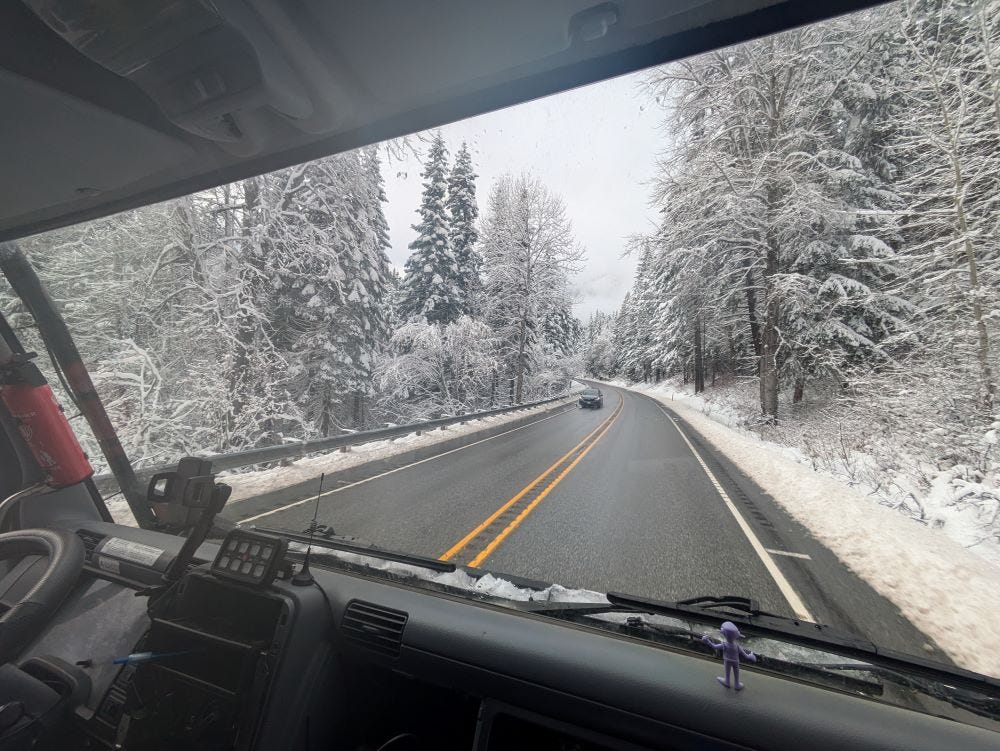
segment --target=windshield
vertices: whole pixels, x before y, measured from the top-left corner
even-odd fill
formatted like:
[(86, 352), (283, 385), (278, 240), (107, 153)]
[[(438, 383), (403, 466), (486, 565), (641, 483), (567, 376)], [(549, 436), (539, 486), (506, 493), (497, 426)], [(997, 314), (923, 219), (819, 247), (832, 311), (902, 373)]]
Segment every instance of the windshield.
[[(222, 515), (234, 522), (374, 546), (458, 566), (469, 596), (558, 587), (566, 598), (595, 603), (608, 591), (668, 602), (711, 595), (752, 598), (762, 610), (802, 622), (821, 623), (885, 649), (994, 677), (1000, 672), (1000, 408), (995, 391), (1000, 363), (1000, 17), (994, 4), (946, 1), (891, 4), (416, 134), (20, 241), (65, 316), (132, 463), (144, 478), (190, 455), (208, 456), (234, 493)], [(29, 348), (44, 353), (30, 317), (4, 286), (2, 310)], [(98, 482), (117, 521), (134, 523), (112, 477)], [(71, 420), (96, 465), (102, 455), (83, 418)], [(270, 448), (248, 465), (234, 453)]]

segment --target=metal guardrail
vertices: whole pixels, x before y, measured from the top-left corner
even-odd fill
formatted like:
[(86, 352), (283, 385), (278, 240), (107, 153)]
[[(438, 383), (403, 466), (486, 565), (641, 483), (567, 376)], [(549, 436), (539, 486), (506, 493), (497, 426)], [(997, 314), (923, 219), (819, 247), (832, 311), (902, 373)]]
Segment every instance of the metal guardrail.
[[(560, 395), (537, 401), (420, 422), (365, 431), (351, 432), (316, 440), (250, 449), (237, 452), (199, 457), (212, 462), (213, 470), (218, 471), (277, 461), (298, 459), (311, 454), (393, 438), (501, 414), (524, 410), (570, 398), (575, 394), (567, 392)], [(112, 474), (96, 475), (93, 479), (102, 496), (115, 491), (119, 488), (115, 478)], [(173, 470), (177, 464), (168, 464), (135, 469), (141, 486), (145, 484), (155, 473)]]

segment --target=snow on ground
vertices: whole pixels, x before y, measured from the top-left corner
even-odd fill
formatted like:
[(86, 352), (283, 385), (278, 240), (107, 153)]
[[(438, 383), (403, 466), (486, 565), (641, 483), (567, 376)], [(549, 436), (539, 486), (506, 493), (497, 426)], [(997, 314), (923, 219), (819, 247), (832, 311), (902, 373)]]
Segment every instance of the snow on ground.
[(1000, 651), (982, 647), (1000, 642), (1000, 567), (948, 535), (948, 529), (922, 524), (869, 498), (862, 490), (812, 468), (809, 459), (796, 450), (769, 442), (738, 426), (741, 422), (739, 412), (723, 405), (710, 405), (668, 385), (651, 386), (611, 383), (648, 394), (668, 405), (789, 512), (849, 568), (900, 609), (904, 615), (939, 644), (959, 666), (991, 676), (1000, 676)]
[(762, 425), (757, 407), (758, 387), (755, 379), (744, 379), (713, 387), (695, 397), (690, 387), (664, 381), (654, 386), (613, 382), (619, 386), (641, 390), (701, 412), (713, 420), (761, 440), (788, 457), (860, 491), (878, 503), (898, 511), (927, 526), (942, 530), (947, 536), (1000, 568), (1000, 477), (991, 441), (1000, 426), (1000, 420), (983, 437), (959, 430), (953, 425), (945, 428), (919, 414), (921, 395), (915, 395), (896, 414), (879, 412), (879, 404), (866, 403), (863, 408), (818, 399), (795, 406), (781, 404), (778, 425)]
[[(421, 448), (511, 422), (528, 416), (540, 414), (562, 404), (555, 402), (521, 411), (491, 416), (471, 421), (463, 425), (457, 424), (424, 432), (420, 435), (413, 433), (393, 439), (372, 442), (351, 447), (347, 452), (334, 451), (305, 457), (291, 462), (287, 465), (254, 471), (234, 471), (220, 473), (219, 479), (233, 488), (229, 504), (316, 478), (321, 474), (341, 471), (369, 462), (383, 459), (415, 449)], [(119, 495), (106, 501), (116, 523), (134, 526), (135, 522), (126, 501)], [(574, 382), (573, 392), (584, 387)]]

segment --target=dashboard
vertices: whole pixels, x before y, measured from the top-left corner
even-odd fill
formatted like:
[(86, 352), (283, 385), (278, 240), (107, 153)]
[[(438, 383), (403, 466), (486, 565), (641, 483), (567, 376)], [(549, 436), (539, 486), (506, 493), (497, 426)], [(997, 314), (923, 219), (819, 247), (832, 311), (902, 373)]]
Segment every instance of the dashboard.
[(309, 581), (295, 581), (278, 567), (271, 583), (246, 582), (212, 571), (227, 551), (206, 542), (193, 564), (152, 609), (148, 601), (184, 540), (144, 530), (87, 520), (74, 529), (87, 546), (86, 571), (54, 619), (21, 659), (54, 657), (87, 671), (91, 694), (78, 706), (62, 748), (329, 749), (580, 749), (802, 749), (995, 749), (1000, 737), (990, 731), (755, 671), (743, 693), (721, 691), (715, 679), (718, 664), (646, 642), (442, 592), (424, 590), (350, 570), (313, 567)]

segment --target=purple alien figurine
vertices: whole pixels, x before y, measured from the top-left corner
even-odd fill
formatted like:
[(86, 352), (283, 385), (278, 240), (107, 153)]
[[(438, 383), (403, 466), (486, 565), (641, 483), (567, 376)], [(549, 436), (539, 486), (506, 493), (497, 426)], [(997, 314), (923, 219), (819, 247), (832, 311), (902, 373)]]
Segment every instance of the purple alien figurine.
[[(744, 686), (740, 681), (740, 658), (756, 663), (756, 656), (751, 652), (744, 649), (737, 641), (742, 635), (734, 623), (727, 621), (721, 625), (720, 630), (725, 640), (717, 643), (707, 635), (702, 636), (702, 641), (717, 651), (723, 650), (725, 677), (717, 677), (718, 682), (727, 688), (733, 687), (737, 690), (741, 690)], [(731, 684), (730, 677), (733, 673), (733, 681)]]

